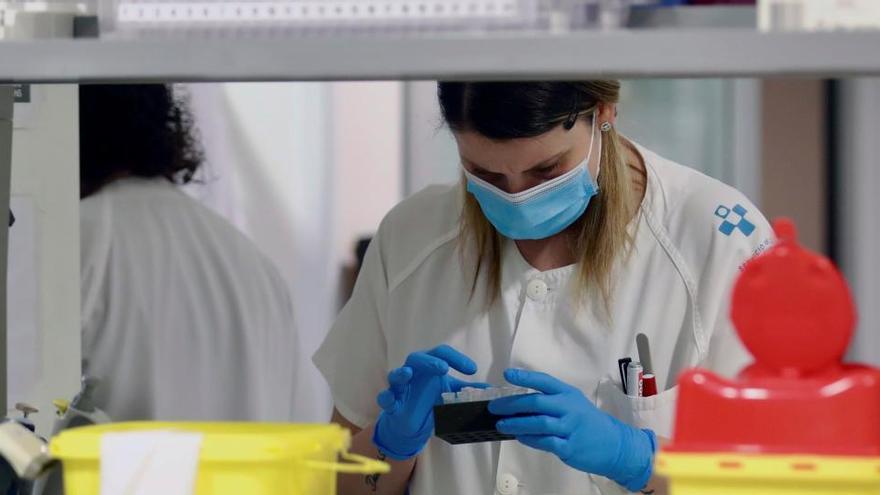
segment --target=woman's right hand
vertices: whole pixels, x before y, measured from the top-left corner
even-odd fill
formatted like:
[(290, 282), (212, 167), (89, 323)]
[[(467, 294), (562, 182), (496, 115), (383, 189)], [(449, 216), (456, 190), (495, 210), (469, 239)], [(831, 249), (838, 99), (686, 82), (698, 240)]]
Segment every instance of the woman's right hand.
[(381, 452), (391, 459), (406, 460), (415, 456), (424, 448), (433, 433), (433, 406), (440, 402), (442, 392), (459, 392), (463, 387), (472, 386), (480, 387), (485, 385), (466, 382), (447, 375), (451, 368), (467, 375), (473, 375), (477, 370), (477, 366), (471, 359), (448, 345), (441, 345), (431, 350), (413, 353), (408, 356), (403, 366), (391, 371), (388, 376), (389, 388), (378, 395), (377, 400), (383, 411), (376, 422), (373, 437), (373, 442)]

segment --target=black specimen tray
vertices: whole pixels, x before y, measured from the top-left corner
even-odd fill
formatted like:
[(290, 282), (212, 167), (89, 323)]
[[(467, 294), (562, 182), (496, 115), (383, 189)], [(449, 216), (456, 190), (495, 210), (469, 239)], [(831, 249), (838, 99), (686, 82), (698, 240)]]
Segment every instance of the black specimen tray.
[(515, 437), (497, 432), (495, 425), (504, 416), (498, 416), (490, 413), (488, 409), (489, 400), (483, 401), (466, 402), (438, 405), (434, 407), (435, 435), (451, 444), (462, 444), (493, 441), (511, 440)]

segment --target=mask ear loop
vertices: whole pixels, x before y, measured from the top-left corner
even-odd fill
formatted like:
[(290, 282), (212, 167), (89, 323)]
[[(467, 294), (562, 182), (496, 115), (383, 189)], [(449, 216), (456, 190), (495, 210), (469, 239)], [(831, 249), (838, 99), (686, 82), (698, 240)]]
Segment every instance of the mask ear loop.
[[(602, 134), (606, 131), (604, 126), (609, 125), (607, 121), (600, 126), (600, 132), (596, 133), (599, 139), (598, 146), (598, 165), (596, 178), (594, 182), (597, 190), (599, 189), (599, 177), (601, 172), (602, 160), (602, 144), (603, 138)], [(592, 118), (591, 133), (591, 143), (587, 158), (587, 174), (589, 175), (589, 161), (591, 157), (593, 138), (594, 140), (594, 134), (596, 130), (596, 117), (597, 112), (594, 110)]]
[[(602, 133), (606, 133), (612, 128), (608, 121), (602, 123), (599, 127), (600, 132), (598, 134), (599, 141), (598, 145), (599, 159), (599, 164), (596, 179), (593, 180), (589, 170), (589, 162), (592, 155), (592, 151), (597, 127), (597, 108), (593, 108), (590, 124), (591, 126), (590, 143), (587, 156), (585, 160), (586, 162), (587, 173), (593, 182), (598, 191), (599, 187), (598, 181), (601, 170)], [(576, 123), (580, 115), (577, 107), (579, 102), (576, 98), (573, 104), (572, 111), (562, 125), (567, 131), (572, 129)]]

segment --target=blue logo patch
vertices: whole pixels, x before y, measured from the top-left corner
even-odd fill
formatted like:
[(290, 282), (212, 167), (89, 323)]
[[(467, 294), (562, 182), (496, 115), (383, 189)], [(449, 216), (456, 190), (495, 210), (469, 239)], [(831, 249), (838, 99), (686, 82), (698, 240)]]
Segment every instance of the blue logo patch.
[(719, 231), (729, 237), (734, 231), (738, 229), (747, 237), (753, 233), (756, 226), (746, 219), (747, 210), (738, 203), (732, 209), (724, 206), (718, 206), (714, 215), (724, 220), (719, 227)]

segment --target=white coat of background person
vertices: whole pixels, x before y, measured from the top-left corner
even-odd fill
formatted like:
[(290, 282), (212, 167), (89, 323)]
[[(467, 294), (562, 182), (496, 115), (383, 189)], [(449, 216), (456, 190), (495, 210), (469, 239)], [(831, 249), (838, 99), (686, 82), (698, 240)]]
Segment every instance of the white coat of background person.
[[(729, 292), (742, 264), (771, 245), (771, 229), (759, 211), (741, 193), (694, 170), (665, 159), (618, 134), (614, 128), (620, 84), (616, 81), (512, 83), (439, 83), (442, 114), (456, 137), (463, 170), (461, 184), (430, 187), (404, 201), (386, 216), (372, 242), (353, 295), (313, 359), (333, 390), (337, 421), (355, 430), (353, 451), (391, 461), (393, 472), (375, 479), (340, 476), (340, 493), (436, 495), (480, 494), (559, 495), (665, 490), (663, 482), (652, 477), (653, 454), (670, 434), (679, 373), (696, 364), (731, 376), (750, 360), (727, 319)], [(516, 436), (517, 441), (452, 446), (432, 437), (432, 407), (441, 392), (461, 386), (453, 371), (472, 375), (466, 379), (500, 385), (505, 381), (539, 390), (540, 395), (493, 400), (489, 410), (502, 414), (525, 414), (523, 419), (501, 421), (498, 429)], [(635, 338), (639, 332), (649, 336), (659, 395), (633, 398), (623, 393), (617, 359), (637, 356)]]
[(82, 350), (84, 375), (100, 379), (95, 402), (115, 420), (222, 420), (291, 421), (297, 341), (292, 307), (285, 284), (273, 265), (233, 226), (179, 190), (177, 184), (189, 182), (201, 163), (201, 153), (185, 106), (164, 85), (80, 86)]

